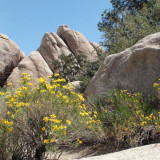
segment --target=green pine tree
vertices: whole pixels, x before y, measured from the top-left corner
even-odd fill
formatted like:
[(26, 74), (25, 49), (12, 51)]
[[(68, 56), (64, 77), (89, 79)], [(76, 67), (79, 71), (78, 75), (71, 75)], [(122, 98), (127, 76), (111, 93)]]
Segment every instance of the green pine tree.
[(99, 30), (104, 33), (103, 34), (104, 42), (102, 43), (106, 48), (108, 50), (109, 54), (112, 54), (117, 53), (126, 49), (132, 46), (139, 40), (150, 34), (160, 31), (160, 0), (111, 0), (112, 6), (113, 4), (113, 9), (109, 10), (105, 10), (102, 15), (102, 20), (98, 25)]

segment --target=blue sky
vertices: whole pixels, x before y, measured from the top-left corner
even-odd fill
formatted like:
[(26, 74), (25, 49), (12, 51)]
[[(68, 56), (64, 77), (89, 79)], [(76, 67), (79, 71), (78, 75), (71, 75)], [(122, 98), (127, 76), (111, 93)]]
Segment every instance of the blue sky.
[(56, 32), (59, 26), (63, 24), (67, 24), (73, 30), (81, 32), (89, 41), (93, 41), (98, 43), (102, 41), (101, 36), (103, 34), (98, 31), (97, 23), (101, 20), (101, 15), (105, 9), (111, 8), (110, 0), (0, 0), (0, 7), (1, 5), (0, 14), (0, 33), (6, 34), (11, 39), (17, 43), (20, 48), (26, 55), (35, 50), (39, 47), (42, 38), (45, 32)]

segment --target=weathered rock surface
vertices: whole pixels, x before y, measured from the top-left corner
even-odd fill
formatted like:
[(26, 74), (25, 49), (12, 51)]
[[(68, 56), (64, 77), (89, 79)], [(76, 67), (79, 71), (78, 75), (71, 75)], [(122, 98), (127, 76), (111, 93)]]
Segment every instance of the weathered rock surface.
[[(153, 144), (137, 147), (124, 150), (117, 152), (115, 152), (107, 154), (97, 156), (93, 156), (95, 152), (91, 151), (91, 149), (87, 148), (82, 149), (76, 152), (72, 151), (72, 150), (70, 151), (62, 152), (62, 154), (59, 159), (60, 160), (96, 160), (160, 160), (160, 143), (156, 143), (158, 144)], [(54, 152), (52, 157), (53, 159), (55, 155)]]
[(38, 51), (33, 51), (35, 52), (32, 52), (21, 61), (18, 65), (13, 71), (7, 80), (7, 83), (12, 83), (13, 88), (17, 88), (19, 86), (21, 75), (22, 73), (26, 73), (30, 75), (31, 79), (31, 81), (33, 84), (37, 83), (37, 79), (40, 77), (44, 78), (48, 76), (53, 74), (49, 67), (41, 55)]
[(20, 51), (20, 50), (16, 43), (9, 39), (9, 37), (5, 35), (0, 33), (0, 86), (2, 87), (5, 83), (6, 80), (11, 73), (12, 71), (18, 64), (23, 58), (24, 57), (24, 53)]
[(40, 47), (36, 50), (39, 51), (42, 56), (47, 63), (51, 70), (54, 71), (54, 69), (53, 60), (57, 60), (59, 59), (58, 56), (63, 55), (61, 54), (67, 55), (71, 54), (71, 52), (67, 46), (60, 37), (56, 34), (52, 32), (48, 33), (45, 33), (45, 34), (42, 39)]
[(94, 48), (88, 41), (84, 36), (82, 33), (74, 31), (71, 29), (66, 25), (63, 25), (58, 28), (57, 33), (63, 40), (67, 45), (75, 56), (81, 55), (85, 55), (89, 61), (95, 61), (97, 58), (97, 53)]
[(135, 45), (133, 47), (129, 48), (124, 51), (117, 54), (107, 56), (105, 60), (93, 78), (88, 86), (85, 91), (85, 95), (88, 96), (102, 94), (107, 93), (114, 88), (123, 89), (121, 90), (126, 89), (130, 92), (140, 92), (146, 95), (150, 94), (154, 94), (153, 84), (160, 78), (160, 32), (148, 36), (145, 38), (141, 40)]
[(80, 88), (81, 88), (80, 83), (84, 81), (72, 81), (74, 82), (70, 82), (71, 86), (72, 86), (72, 90), (76, 92), (79, 92)]
[(82, 160), (159, 160), (160, 158), (160, 145), (159, 143), (157, 144), (147, 145), (140, 147), (133, 148), (125, 150), (118, 152), (108, 154), (99, 156), (85, 158), (79, 159)]
[(89, 42), (93, 47), (94, 48), (96, 52), (104, 52), (104, 49), (98, 44), (94, 42)]

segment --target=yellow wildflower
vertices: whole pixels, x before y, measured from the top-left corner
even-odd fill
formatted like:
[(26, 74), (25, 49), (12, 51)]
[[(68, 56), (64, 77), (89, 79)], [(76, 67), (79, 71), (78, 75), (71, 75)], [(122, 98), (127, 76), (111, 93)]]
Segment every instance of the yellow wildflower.
[(50, 116), (50, 117), (55, 118), (57, 117), (55, 116), (57, 115), (53, 114), (51, 115)]
[(69, 102), (68, 98), (65, 102), (65, 103), (69, 103)]
[(66, 123), (70, 125), (71, 123), (71, 121), (70, 120), (66, 120)]
[(12, 130), (13, 129), (9, 127), (8, 130), (8, 132), (11, 132)]
[(10, 112), (8, 110), (7, 114), (10, 115)]
[(80, 94), (78, 94), (78, 96), (81, 101), (85, 101), (82, 95)]
[(24, 105), (29, 106), (30, 106), (30, 103), (27, 103)]
[(49, 141), (52, 143), (55, 141), (53, 138)]
[(45, 144), (48, 144), (49, 142), (48, 138), (47, 140), (46, 138), (44, 141)]
[(42, 131), (45, 131), (45, 127), (42, 127)]
[(158, 83), (154, 83), (153, 87), (157, 87), (159, 84)]
[(81, 144), (82, 144), (82, 142), (78, 137), (77, 139), (78, 143)]
[(58, 126), (56, 124), (53, 128), (54, 131), (57, 131), (58, 130)]
[(55, 119), (53, 119), (54, 123), (60, 123), (62, 121)]
[(29, 86), (30, 86), (34, 85), (33, 84), (29, 82), (27, 83), (25, 84)]
[(6, 94), (2, 92), (0, 92), (0, 97), (2, 94), (2, 96)]
[(2, 118), (1, 123), (5, 123), (5, 121), (7, 120), (3, 119)]
[(63, 134), (66, 135), (66, 131), (64, 130), (63, 129)]
[(13, 102), (17, 100), (13, 97), (13, 98), (10, 99), (10, 102)]
[(48, 117), (44, 117), (43, 120), (46, 122), (48, 122)]
[(93, 127), (90, 126), (86, 127), (91, 129)]
[(9, 107), (12, 107), (14, 105), (12, 104), (8, 104)]
[(141, 113), (140, 112), (140, 110), (136, 111), (137, 114)]
[(55, 91), (51, 91), (52, 94), (55, 94)]
[(51, 74), (49, 77), (48, 75), (48, 78), (52, 78)]
[(63, 99), (67, 99), (67, 96), (62, 96)]
[(11, 86), (12, 86), (12, 83), (9, 83), (6, 85)]
[(27, 87), (22, 87), (22, 90), (26, 91), (27, 89)]
[(54, 76), (57, 77), (60, 75), (57, 73), (55, 73)]
[(44, 78), (40, 78), (42, 77), (38, 78), (38, 82), (41, 83), (46, 83), (46, 79)]
[(61, 86), (65, 89), (68, 87), (64, 85), (65, 86)]
[(39, 92), (43, 93), (47, 91), (46, 90), (42, 90)]
[(22, 76), (26, 76), (28, 74), (26, 73), (22, 73)]
[(58, 96), (62, 96), (63, 95), (60, 91), (56, 92), (60, 95)]

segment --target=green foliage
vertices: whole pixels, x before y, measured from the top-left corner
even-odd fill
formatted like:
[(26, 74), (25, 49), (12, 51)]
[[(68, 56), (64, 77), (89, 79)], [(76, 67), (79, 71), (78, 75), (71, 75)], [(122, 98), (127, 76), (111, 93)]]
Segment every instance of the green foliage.
[(139, 40), (150, 34), (160, 31), (160, 25), (159, 20), (160, 20), (159, 16), (160, 12), (160, 1), (158, 0), (149, 0), (151, 1), (145, 0), (138, 1), (128, 0), (112, 0), (111, 2), (113, 6), (113, 9), (109, 10), (105, 10), (102, 15), (102, 21), (98, 23), (99, 30), (104, 33), (103, 34), (104, 42), (102, 43), (107, 49), (109, 53), (110, 54), (117, 53), (126, 49), (127, 48), (132, 46)]
[[(48, 151), (55, 152), (62, 144), (71, 147), (75, 147), (82, 143), (101, 143), (99, 142), (107, 143), (107, 149), (112, 148), (110, 151), (114, 151), (135, 146), (160, 142), (160, 137), (157, 136), (160, 132), (160, 101), (158, 98), (158, 102), (154, 103), (156, 99), (149, 97), (143, 97), (140, 93), (134, 94), (128, 93), (128, 90), (113, 90), (110, 94), (103, 97), (98, 97), (90, 106), (89, 104), (85, 105), (83, 96), (81, 94), (73, 92), (71, 86), (66, 84), (65, 79), (60, 79), (58, 74), (55, 73), (52, 78), (50, 83), (47, 83), (47, 79), (43, 78), (38, 78), (38, 84), (33, 87), (33, 84), (29, 82), (30, 78), (27, 74), (23, 74), (20, 87), (16, 90), (12, 90), (12, 84), (8, 84), (10, 87), (8, 91), (1, 91), (0, 94), (0, 143), (0, 158), (5, 160), (16, 159), (22, 160), (25, 159), (35, 159), (40, 160), (45, 157), (45, 153)], [(157, 97), (160, 98), (160, 80), (153, 85), (157, 93)]]
[(34, 86), (30, 81), (30, 76), (23, 72), (20, 88), (16, 90), (12, 90), (12, 84), (9, 83), (8, 86), (10, 86), (10, 91), (6, 92), (0, 92), (0, 97), (3, 103), (3, 106), (0, 105), (1, 110), (0, 115), (0, 159), (7, 160), (14, 159), (22, 160), (26, 159), (35, 160), (40, 160), (45, 157), (45, 152), (50, 151), (55, 152), (63, 143), (67, 146), (74, 147), (91, 139), (97, 139), (98, 128), (100, 128), (100, 121), (98, 121), (92, 116), (92, 112), (87, 111), (87, 109), (84, 103), (84, 99), (82, 95), (78, 93), (73, 92), (72, 87), (68, 84), (66, 87), (65, 83), (65, 79), (59, 79), (57, 72), (52, 80), (51, 78), (51, 83), (47, 83), (47, 79), (43, 78), (38, 78), (38, 83)]
[[(92, 105), (96, 108), (98, 115), (98, 119), (100, 119), (106, 131), (106, 135), (108, 136), (108, 139), (113, 138), (115, 142), (118, 146), (119, 143), (123, 144), (124, 143), (127, 147), (131, 147), (140, 145), (149, 144), (156, 141), (159, 143), (160, 139), (156, 139), (153, 134), (153, 132), (149, 135), (150, 131), (154, 131), (155, 134), (160, 133), (160, 108), (157, 110), (155, 106), (148, 102), (153, 102), (154, 100), (148, 97), (147, 99), (143, 97), (140, 93), (135, 94), (131, 94), (126, 91), (128, 90), (123, 90), (119, 91), (117, 90), (113, 90), (110, 95), (106, 96), (98, 97)], [(142, 136), (141, 132), (143, 132)], [(144, 136), (146, 133), (146, 137)]]
[(82, 55), (77, 56), (76, 58), (71, 54), (67, 56), (63, 55), (59, 56), (59, 60), (54, 60), (53, 63), (55, 70), (55, 72), (58, 71), (60, 75), (61, 78), (65, 78), (68, 81), (82, 81), (81, 86), (80, 92), (83, 93), (83, 92), (92, 78), (95, 74), (96, 72), (99, 68), (104, 59), (107, 55), (107, 54), (108, 53), (104, 52), (97, 51), (98, 57), (98, 59), (97, 60), (93, 62), (89, 62), (86, 58), (86, 56)]
[[(68, 81), (72, 81), (74, 80), (76, 75), (79, 74), (80, 70), (80, 66), (82, 65), (81, 62), (84, 61), (85, 61), (85, 56), (78, 56), (76, 61), (75, 57), (72, 55), (74, 54), (66, 55), (63, 54), (59, 56), (58, 59), (59, 60), (55, 60), (52, 62), (54, 66), (55, 72), (56, 73), (58, 71), (60, 75), (60, 77), (62, 77), (66, 79)], [(77, 61), (78, 59), (78, 63)]]

